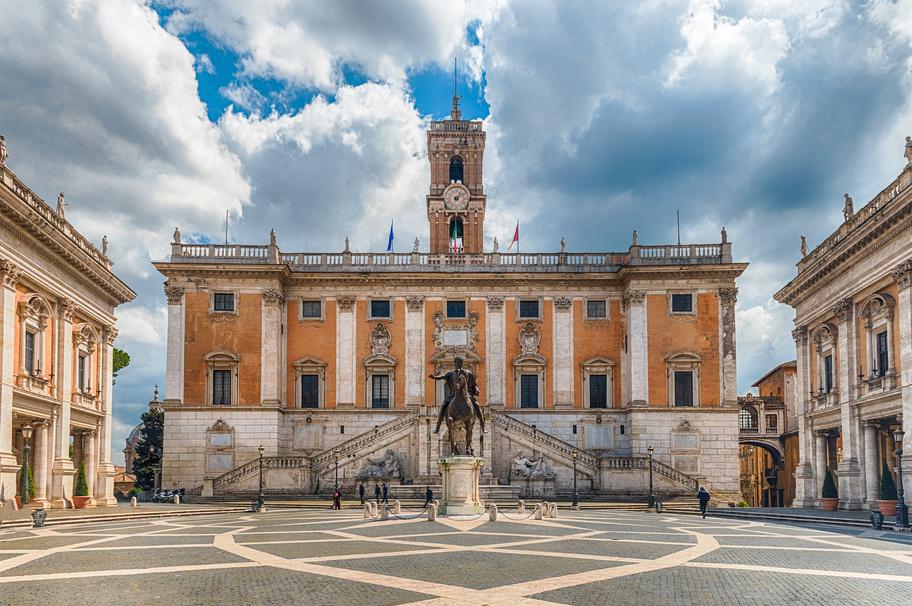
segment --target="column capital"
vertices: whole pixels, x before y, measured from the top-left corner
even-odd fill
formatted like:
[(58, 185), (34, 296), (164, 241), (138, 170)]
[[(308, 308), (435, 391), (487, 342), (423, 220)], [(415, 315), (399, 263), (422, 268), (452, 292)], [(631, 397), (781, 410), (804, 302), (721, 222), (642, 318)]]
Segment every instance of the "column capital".
[(114, 343), (118, 335), (118, 331), (115, 326), (108, 325), (103, 328), (103, 338), (106, 345), (112, 346)]
[(622, 301), (625, 308), (634, 305), (639, 305), (643, 303), (646, 296), (646, 292), (641, 290), (628, 289), (624, 293)]
[(881, 420), (864, 420), (863, 423), (865, 428), (870, 428), (875, 429), (881, 426)]
[(263, 292), (263, 299), (264, 305), (269, 306), (278, 306), (283, 303), (285, 298), (283, 293), (277, 289), (268, 289)]
[(180, 287), (174, 286), (166, 282), (164, 287), (164, 291), (169, 305), (178, 305), (182, 303), (185, 290)]
[(734, 287), (729, 288), (723, 288), (719, 289), (718, 293), (721, 304), (726, 307), (730, 306), (734, 306), (737, 300), (738, 288)]
[(413, 312), (417, 312), (422, 310), (424, 301), (424, 297), (420, 296), (406, 296), (406, 302), (407, 310)]
[(50, 424), (49, 420), (43, 419), (45, 420), (40, 420), (32, 422), (31, 425), (36, 429), (41, 428), (46, 429), (48, 428)]
[(561, 311), (567, 311), (571, 308), (572, 304), (572, 299), (568, 297), (555, 297), (553, 301), (556, 310)]
[(8, 288), (14, 288), (18, 282), (22, 272), (19, 270), (18, 266), (9, 260), (4, 259), (0, 261), (0, 275), (2, 273), (3, 285)]
[(808, 330), (807, 326), (803, 325), (792, 330), (791, 333), (793, 339), (797, 345), (806, 343), (808, 338)]
[(912, 258), (910, 258), (897, 265), (892, 272), (892, 277), (898, 284), (900, 289), (912, 286)]
[(500, 311), (503, 309), (504, 301), (504, 296), (488, 296), (487, 299), (487, 306), (490, 311)]
[(839, 300), (833, 308), (833, 313), (841, 324), (853, 318), (854, 304), (850, 298)]
[(356, 297), (349, 295), (337, 296), (337, 301), (340, 311), (352, 311), (355, 303)]
[(66, 322), (72, 322), (78, 309), (76, 302), (68, 298), (63, 298), (58, 302), (59, 311), (59, 315), (62, 320)]

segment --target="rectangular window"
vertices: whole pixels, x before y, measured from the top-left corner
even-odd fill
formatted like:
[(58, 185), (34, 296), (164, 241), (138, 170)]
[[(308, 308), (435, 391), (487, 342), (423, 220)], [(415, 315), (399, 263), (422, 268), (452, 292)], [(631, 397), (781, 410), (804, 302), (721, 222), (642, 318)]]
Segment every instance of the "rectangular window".
[(389, 375), (372, 375), (372, 385), (371, 408), (390, 408), (389, 391)]
[(684, 294), (672, 294), (671, 308), (673, 313), (693, 313), (693, 295), (689, 293)]
[(318, 300), (302, 300), (301, 305), (301, 317), (310, 319), (322, 317), (322, 307), (321, 300), (317, 299)]
[(301, 408), (319, 408), (319, 376), (315, 374), (306, 374), (301, 376)]
[(607, 375), (603, 374), (594, 374), (589, 376), (589, 408), (607, 408)]
[(212, 393), (213, 397), (212, 402), (215, 405), (231, 405), (231, 370), (213, 370), (213, 386)]
[(540, 317), (539, 310), (539, 302), (536, 298), (532, 300), (521, 300), (519, 303), (519, 317), (522, 319), (537, 319)]
[(535, 374), (524, 374), (520, 376), (520, 408), (539, 408), (538, 390), (539, 384), (539, 376)]
[(25, 353), (24, 368), (28, 374), (33, 374), (35, 367), (35, 347), (36, 337), (35, 333), (26, 331), (25, 336)]
[(674, 388), (675, 406), (694, 406), (693, 389), (693, 371), (674, 371)]
[(466, 318), (466, 302), (463, 300), (448, 300), (446, 303), (447, 318)]
[(887, 333), (884, 331), (876, 335), (876, 365), (875, 374), (878, 376), (884, 376), (889, 368)]
[(78, 381), (78, 388), (80, 392), (85, 391), (88, 387), (86, 383), (86, 356), (80, 354), (77, 361)]
[(592, 319), (603, 319), (607, 317), (607, 302), (603, 300), (587, 300), (587, 318)]
[(391, 318), (391, 309), (390, 300), (386, 299), (380, 300), (370, 300), (370, 314), (371, 318)]
[(778, 427), (778, 416), (775, 414), (766, 414), (766, 426), (769, 431), (776, 431)]
[(827, 355), (824, 359), (824, 376), (825, 392), (830, 393), (833, 388), (833, 355)]
[(214, 311), (219, 312), (231, 312), (235, 311), (234, 298), (234, 293), (214, 293), (213, 306)]

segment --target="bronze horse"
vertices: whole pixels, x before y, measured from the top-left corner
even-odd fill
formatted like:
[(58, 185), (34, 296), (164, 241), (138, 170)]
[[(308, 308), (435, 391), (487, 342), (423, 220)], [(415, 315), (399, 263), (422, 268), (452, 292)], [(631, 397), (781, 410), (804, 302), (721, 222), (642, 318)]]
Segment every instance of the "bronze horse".
[[(465, 434), (465, 454), (474, 455), (472, 441), (475, 418), (475, 413), (472, 407), (468, 377), (464, 371), (459, 373), (454, 373), (451, 379), (452, 384), (453, 396), (446, 413), (446, 420), (447, 432), (452, 454), (456, 455), (460, 454), (456, 441), (456, 432), (461, 427)], [(483, 444), (483, 434), (481, 438)]]

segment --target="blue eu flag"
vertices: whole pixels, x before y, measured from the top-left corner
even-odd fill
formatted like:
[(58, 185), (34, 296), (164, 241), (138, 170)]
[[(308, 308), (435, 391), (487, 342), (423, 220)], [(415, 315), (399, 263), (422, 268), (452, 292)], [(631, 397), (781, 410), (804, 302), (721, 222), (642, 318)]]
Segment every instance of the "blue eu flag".
[(393, 247), (394, 235), (393, 225), (393, 221), (391, 219), (391, 224), (390, 228), (388, 241), (387, 252), (392, 252)]

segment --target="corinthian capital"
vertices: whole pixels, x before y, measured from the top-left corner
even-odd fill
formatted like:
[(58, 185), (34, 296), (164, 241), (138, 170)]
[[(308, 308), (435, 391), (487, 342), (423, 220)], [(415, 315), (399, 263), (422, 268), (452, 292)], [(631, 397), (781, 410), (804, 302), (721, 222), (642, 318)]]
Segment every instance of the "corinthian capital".
[(0, 261), (0, 274), (2, 274), (4, 286), (11, 288), (15, 287), (19, 279), (21, 272), (15, 264), (8, 260), (4, 260)]
[(174, 286), (167, 282), (165, 282), (164, 291), (169, 305), (177, 305), (181, 303), (184, 295), (184, 289), (180, 287)]
[(494, 311), (500, 311), (503, 309), (504, 301), (504, 296), (488, 296), (487, 299), (487, 305), (489, 310)]
[(118, 334), (118, 330), (113, 326), (105, 326), (103, 330), (103, 339), (107, 345), (113, 345), (115, 341)]
[(646, 293), (645, 291), (637, 290), (630, 290), (630, 289), (624, 292), (623, 299), (623, 303), (625, 307), (629, 307), (632, 305), (638, 305), (643, 303), (645, 299)]
[(731, 288), (721, 288), (718, 292), (720, 301), (723, 306), (727, 307), (735, 305), (737, 298), (738, 290), (735, 286)]
[(59, 300), (59, 316), (65, 321), (72, 322), (77, 311), (78, 307), (74, 300), (67, 298)]
[(284, 302), (284, 296), (282, 292), (276, 289), (268, 289), (263, 292), (263, 301), (265, 305), (270, 306), (277, 306)]
[(843, 299), (836, 304), (833, 309), (833, 313), (840, 322), (846, 321), (851, 318), (854, 307), (853, 303), (851, 299)]
[(337, 296), (337, 302), (339, 306), (340, 311), (352, 311), (355, 303), (355, 297), (349, 295)]
[(416, 312), (421, 311), (424, 302), (424, 298), (420, 296), (406, 296), (406, 304), (408, 311)]
[(912, 258), (910, 258), (896, 266), (892, 273), (892, 277), (898, 284), (900, 288), (907, 288), (912, 286)]
[(796, 344), (805, 343), (808, 337), (808, 330), (806, 326), (799, 326), (791, 331), (792, 336)]
[(555, 308), (559, 311), (565, 311), (569, 310), (572, 305), (572, 299), (568, 297), (556, 297), (553, 302)]

